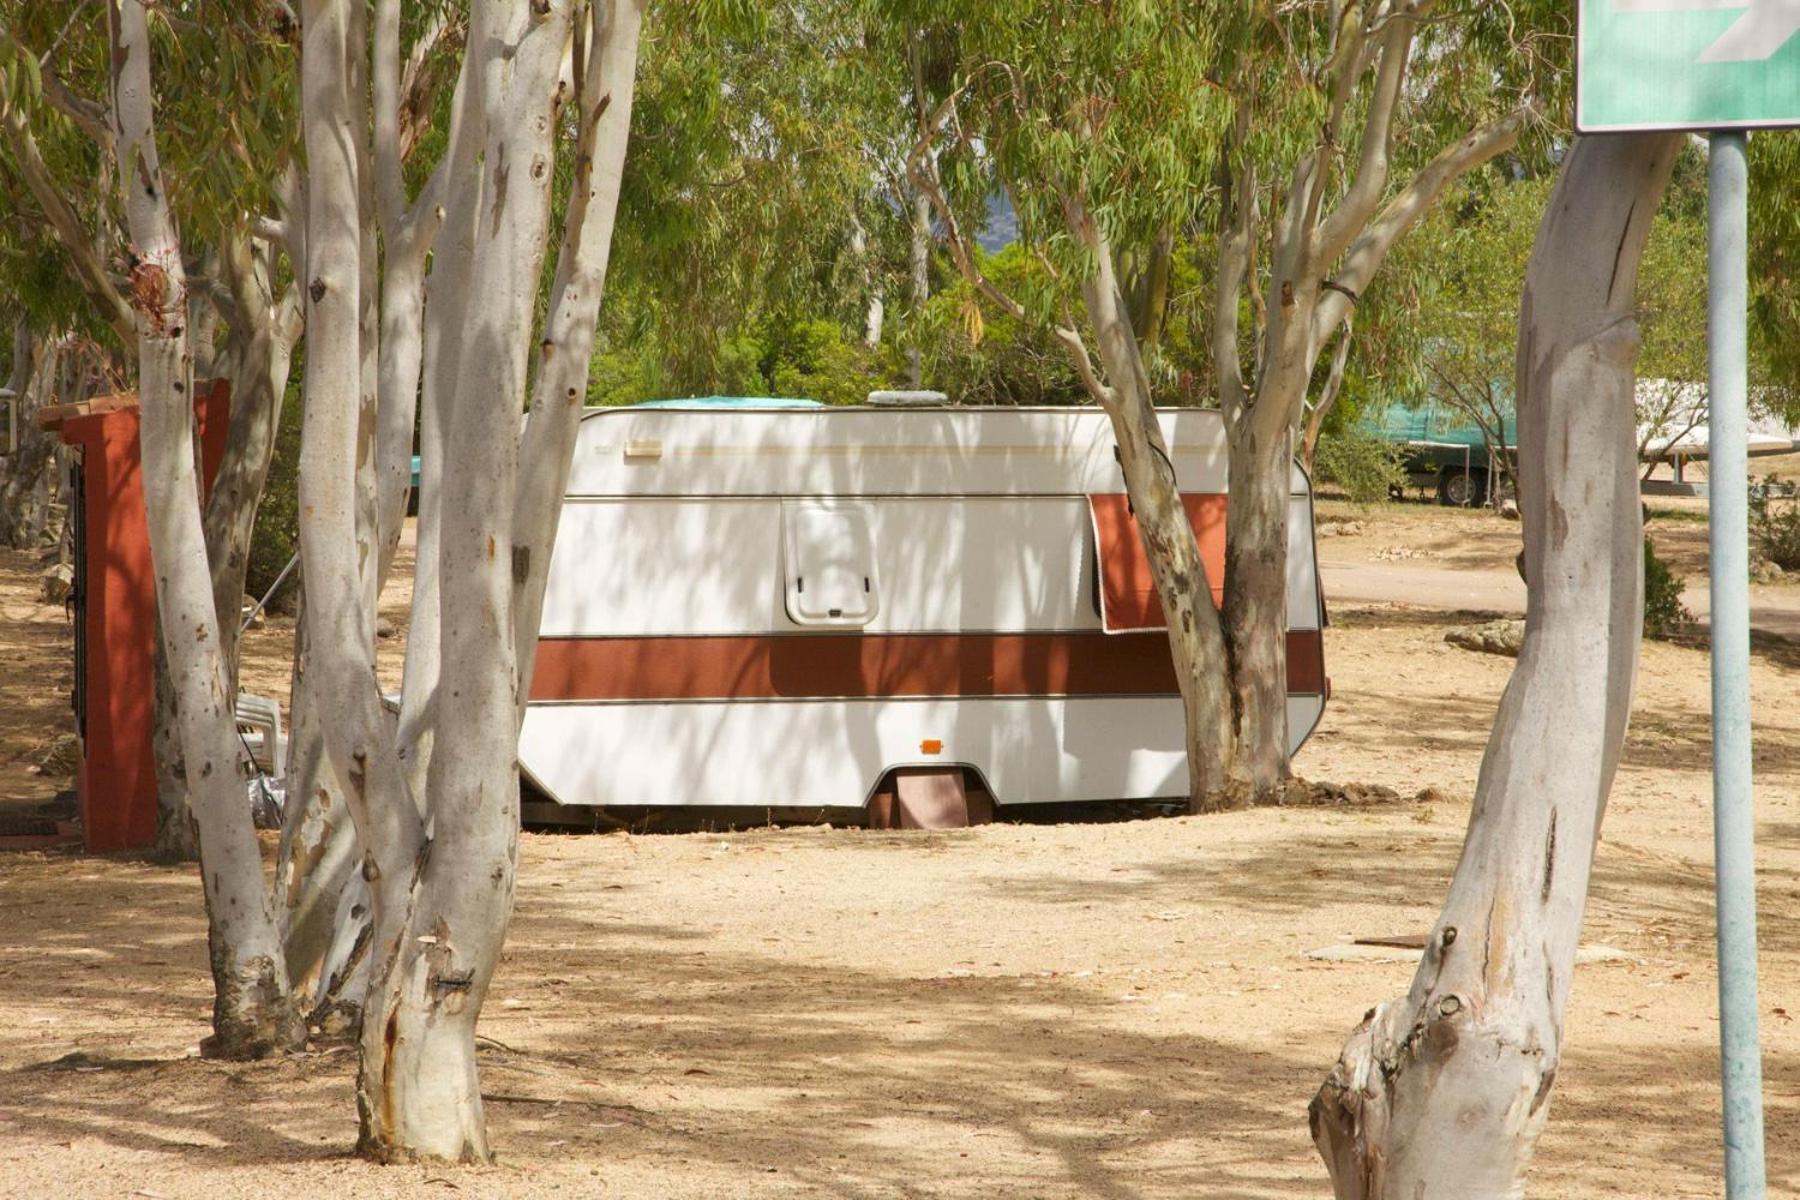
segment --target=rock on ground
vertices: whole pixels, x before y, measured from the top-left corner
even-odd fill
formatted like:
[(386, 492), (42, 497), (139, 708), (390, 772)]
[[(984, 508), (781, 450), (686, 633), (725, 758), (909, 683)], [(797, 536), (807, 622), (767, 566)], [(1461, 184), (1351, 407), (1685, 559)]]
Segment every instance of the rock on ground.
[(1479, 625), (1454, 627), (1446, 632), (1444, 641), (1469, 650), (1517, 658), (1520, 651), (1525, 627), (1524, 620), (1498, 620)]

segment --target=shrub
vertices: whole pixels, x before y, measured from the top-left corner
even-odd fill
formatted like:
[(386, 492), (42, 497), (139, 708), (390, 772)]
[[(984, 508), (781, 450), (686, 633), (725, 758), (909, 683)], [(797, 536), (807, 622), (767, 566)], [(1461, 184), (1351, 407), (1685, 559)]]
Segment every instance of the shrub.
[(1656, 555), (1651, 539), (1647, 535), (1644, 539), (1644, 634), (1654, 639), (1668, 639), (1683, 631), (1694, 620), (1681, 601), (1685, 580), (1673, 574), (1668, 565)]
[(1775, 494), (1780, 488), (1772, 477), (1752, 489), (1750, 500), (1750, 526), (1752, 543), (1761, 557), (1786, 571), (1800, 570), (1800, 502), (1791, 494), (1779, 497)]
[(832, 320), (803, 320), (768, 332), (768, 348), (762, 366), (769, 390), (776, 395), (815, 399), (831, 405), (851, 405), (863, 403), (869, 392), (884, 385), (878, 353), (846, 337), (842, 328)]
[(1367, 505), (1387, 499), (1393, 489), (1405, 487), (1406, 477), (1402, 466), (1404, 454), (1403, 448), (1354, 429), (1322, 436), (1315, 450), (1314, 468), (1318, 481), (1331, 483), (1342, 490), (1352, 503)]

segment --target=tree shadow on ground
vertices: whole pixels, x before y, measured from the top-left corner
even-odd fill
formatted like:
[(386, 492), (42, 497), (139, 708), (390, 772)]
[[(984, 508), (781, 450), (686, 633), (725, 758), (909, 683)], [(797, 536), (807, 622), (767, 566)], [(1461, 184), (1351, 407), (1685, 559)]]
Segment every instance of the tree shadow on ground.
[[(1305, 1105), (1369, 995), (1347, 975), (1327, 1004), (1300, 1008), (1247, 997), (1231, 1022), (1171, 1029), (1157, 1011), (1072, 977), (959, 972), (949, 966), (926, 975), (825, 961), (736, 932), (673, 923), (629, 887), (618, 903), (598, 904), (599, 888), (533, 886), (528, 875), (501, 977), (490, 1000), (483, 1078), (496, 1142), (514, 1164), (646, 1162), (669, 1178), (668, 1195), (695, 1170), (732, 1181), (732, 1194), (876, 1198), (994, 1195), (1142, 1200), (1178, 1196), (1282, 1200), (1328, 1192), (1306, 1130)], [(5, 1062), (38, 1064), (0, 1072), (0, 1127), (9, 1139), (112, 1147), (202, 1170), (241, 1166), (306, 1169), (343, 1159), (354, 1135), (349, 1048), (262, 1064), (222, 1064), (88, 1048), (89, 1058), (43, 1069), (65, 1055), (67, 1041), (15, 1028), (0, 1045)], [(1252, 830), (1261, 840), (1204, 863), (1172, 855), (1116, 872), (978, 876), (969, 887), (1044, 908), (1040, 930), (1078, 919), (1075, 906), (1158, 907), (1217, 897), (1220, 910), (1298, 918), (1353, 899), (1367, 908), (1430, 912), (1441, 899), (1462, 831), (1443, 826), (1358, 825), (1352, 812), (1334, 828)], [(1622, 1035), (1574, 1042), (1567, 1057), (1535, 1187), (1541, 1194), (1631, 1194), (1646, 1160), (1676, 1164), (1663, 1195), (1707, 1195), (1717, 1175), (1716, 1064), (1703, 1034), (1647, 1041)], [(0, 1005), (24, 1012), (50, 988), (82, 1007), (128, 1004), (205, 1032), (204, 936), (191, 879), (133, 863), (92, 863), (91, 904), (65, 929), (45, 914), (0, 916)], [(1685, 944), (1708, 924), (1708, 877), (1691, 862), (1603, 848), (1590, 913), (1602, 929), (1665, 922)], [(1771, 1055), (1767, 1063), (1773, 1190), (1800, 1189), (1800, 1059)], [(79, 939), (114, 956), (96, 969), (67, 954)], [(950, 835), (918, 843), (929, 855), (970, 852)], [(1800, 952), (1794, 933), (1771, 929), (1773, 954)], [(169, 965), (134, 977), (126, 965), (147, 960)]]

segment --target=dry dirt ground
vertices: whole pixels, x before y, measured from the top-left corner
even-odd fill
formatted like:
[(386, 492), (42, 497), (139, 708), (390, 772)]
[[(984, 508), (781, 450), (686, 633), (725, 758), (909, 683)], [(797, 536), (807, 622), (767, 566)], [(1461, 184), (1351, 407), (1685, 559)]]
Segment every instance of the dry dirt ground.
[[(1088, 825), (1003, 826), (929, 835), (814, 828), (668, 836), (526, 834), (513, 935), (483, 1018), (483, 1081), (500, 1164), (491, 1168), (378, 1168), (354, 1161), (353, 1055), (341, 1046), (259, 1065), (198, 1060), (210, 1000), (196, 875), (134, 859), (17, 852), (0, 857), (0, 1196), (316, 1196), (897, 1197), (1291, 1198), (1330, 1194), (1307, 1135), (1305, 1104), (1364, 1009), (1405, 989), (1410, 963), (1315, 961), (1306, 951), (1363, 936), (1423, 932), (1432, 921), (1458, 851), (1480, 752), (1511, 662), (1449, 648), (1441, 637), (1454, 615), (1415, 607), (1338, 604), (1326, 646), (1336, 692), (1322, 728), (1295, 764), (1306, 776), (1441, 793), (1421, 802)], [(1532, 1180), (1534, 1195), (1572, 1199), (1719, 1195), (1705, 653), (1691, 646), (1647, 645), (1631, 737), (1606, 824), (1585, 937), (1624, 955), (1578, 968), (1563, 1067)], [(1800, 1195), (1800, 646), (1767, 641), (1756, 654), (1763, 976), (1771, 1195)], [(32, 604), (22, 563), (0, 561), (0, 793), (20, 800), (67, 784), (28, 771), (30, 753), (65, 721), (65, 635), (59, 611)], [(1365, 515), (1364, 555), (1394, 547), (1449, 551), (1435, 510), (1404, 505)], [(282, 695), (282, 622), (252, 641), (254, 687)], [(1496, 521), (1451, 541), (1506, 566), (1508, 527)]]

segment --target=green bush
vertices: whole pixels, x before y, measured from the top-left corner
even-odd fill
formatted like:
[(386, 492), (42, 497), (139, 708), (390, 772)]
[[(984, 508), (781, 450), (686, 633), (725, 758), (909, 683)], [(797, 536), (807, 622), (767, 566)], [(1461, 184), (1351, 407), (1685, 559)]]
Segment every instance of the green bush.
[(1336, 485), (1353, 504), (1368, 505), (1387, 499), (1392, 489), (1405, 487), (1402, 448), (1352, 428), (1336, 433), (1325, 433), (1316, 447), (1313, 464), (1316, 480)]
[(1654, 639), (1667, 639), (1681, 633), (1694, 619), (1680, 600), (1685, 581), (1673, 573), (1667, 564), (1656, 555), (1651, 538), (1644, 536), (1644, 634)]
[(1763, 558), (1786, 571), (1800, 570), (1800, 502), (1792, 495), (1776, 497), (1777, 481), (1770, 477), (1752, 489), (1750, 501), (1750, 519), (1752, 544)]
[(813, 399), (834, 405), (863, 404), (869, 392), (886, 385), (877, 352), (846, 338), (843, 329), (834, 321), (811, 319), (771, 328), (765, 335), (768, 346), (762, 365), (769, 389), (776, 395)]

